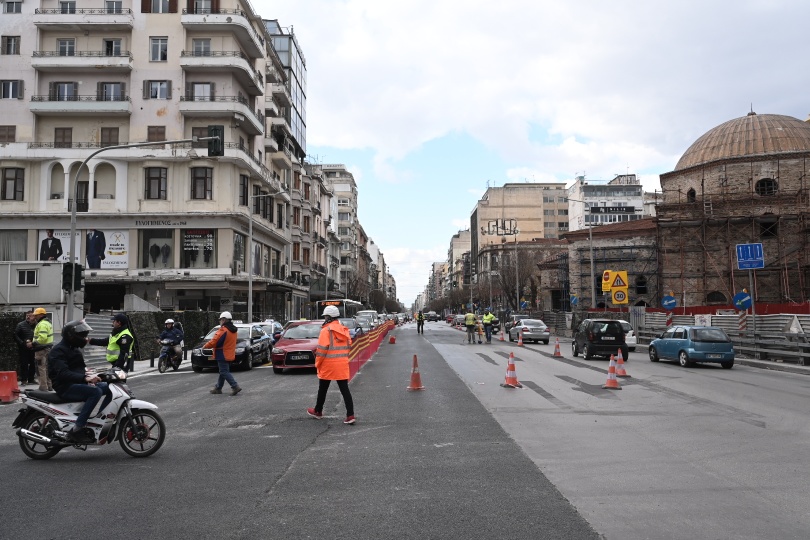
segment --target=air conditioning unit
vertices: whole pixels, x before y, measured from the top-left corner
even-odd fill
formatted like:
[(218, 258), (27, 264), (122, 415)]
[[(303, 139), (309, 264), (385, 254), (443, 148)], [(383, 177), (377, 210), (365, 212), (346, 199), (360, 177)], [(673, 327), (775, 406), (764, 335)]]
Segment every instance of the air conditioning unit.
[(63, 193), (59, 192), (60, 193), (52, 193), (51, 195), (51, 199), (62, 199), (63, 197)]

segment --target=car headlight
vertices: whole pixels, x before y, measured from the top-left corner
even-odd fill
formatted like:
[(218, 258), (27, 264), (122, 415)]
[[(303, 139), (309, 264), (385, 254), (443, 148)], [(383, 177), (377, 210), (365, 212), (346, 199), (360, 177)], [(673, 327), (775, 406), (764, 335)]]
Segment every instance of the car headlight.
[(192, 354), (193, 355), (198, 356), (202, 356), (202, 349), (196, 348), (197, 349), (193, 349)]
[(273, 347), (275, 348), (272, 349), (272, 354), (283, 354), (286, 352), (282, 349)]
[(244, 347), (239, 347), (235, 349), (235, 353), (238, 354), (242, 354), (245, 352), (246, 348)]

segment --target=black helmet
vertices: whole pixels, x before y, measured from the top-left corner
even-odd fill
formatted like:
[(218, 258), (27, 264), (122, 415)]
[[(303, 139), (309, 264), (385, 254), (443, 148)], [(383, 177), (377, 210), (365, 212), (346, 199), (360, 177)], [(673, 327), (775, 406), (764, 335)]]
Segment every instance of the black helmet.
[(86, 344), (86, 339), (92, 328), (83, 320), (75, 320), (65, 324), (62, 329), (62, 335), (65, 341), (70, 345), (76, 347), (84, 347)]

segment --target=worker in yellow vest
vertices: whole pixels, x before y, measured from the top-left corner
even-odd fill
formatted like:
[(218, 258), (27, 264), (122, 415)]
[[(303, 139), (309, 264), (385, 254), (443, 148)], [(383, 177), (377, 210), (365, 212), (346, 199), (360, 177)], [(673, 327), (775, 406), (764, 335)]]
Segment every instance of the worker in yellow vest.
[(127, 372), (129, 368), (129, 356), (134, 347), (134, 337), (130, 331), (128, 318), (124, 313), (119, 313), (113, 317), (113, 329), (111, 335), (107, 338), (88, 338), (88, 344), (94, 345), (107, 346), (106, 359), (112, 366)]
[(44, 308), (39, 307), (34, 310), (33, 315), (36, 322), (32, 344), (39, 380), (39, 391), (53, 391), (52, 383), (48, 375), (48, 355), (53, 345), (53, 328), (51, 323), (47, 318), (47, 313)]
[(475, 332), (476, 324), (476, 317), (471, 311), (466, 313), (464, 318), (466, 330), (467, 334), (468, 344), (473, 344), (475, 340), (474, 336)]
[(491, 343), (493, 324), (495, 317), (491, 312), (490, 308), (487, 308), (485, 314), (482, 318), (483, 323), (486, 336), (486, 343), (490, 344)]

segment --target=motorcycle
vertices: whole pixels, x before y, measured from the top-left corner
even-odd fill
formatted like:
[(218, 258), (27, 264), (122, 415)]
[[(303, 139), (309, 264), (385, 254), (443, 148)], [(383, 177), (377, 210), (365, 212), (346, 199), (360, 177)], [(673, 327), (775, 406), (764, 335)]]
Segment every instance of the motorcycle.
[(163, 373), (171, 366), (174, 371), (177, 371), (183, 360), (182, 354), (177, 354), (174, 348), (174, 342), (170, 339), (165, 339), (161, 340), (158, 340), (162, 347), (160, 351), (158, 363), (158, 372)]
[(28, 390), (21, 396), (24, 406), (13, 423), (23, 453), (31, 459), (44, 460), (53, 457), (63, 449), (71, 446), (80, 450), (86, 450), (88, 445), (101, 446), (118, 441), (123, 450), (132, 457), (149, 457), (161, 447), (165, 439), (165, 424), (154, 404), (136, 398), (126, 383), (127, 374), (121, 370), (114, 368), (97, 374), (101, 381), (108, 383), (108, 389), (113, 399), (106, 408), (88, 420), (85, 431), (93, 434), (94, 442), (76, 442), (68, 438), (68, 434), (83, 406), (83, 402), (64, 402), (55, 392)]

